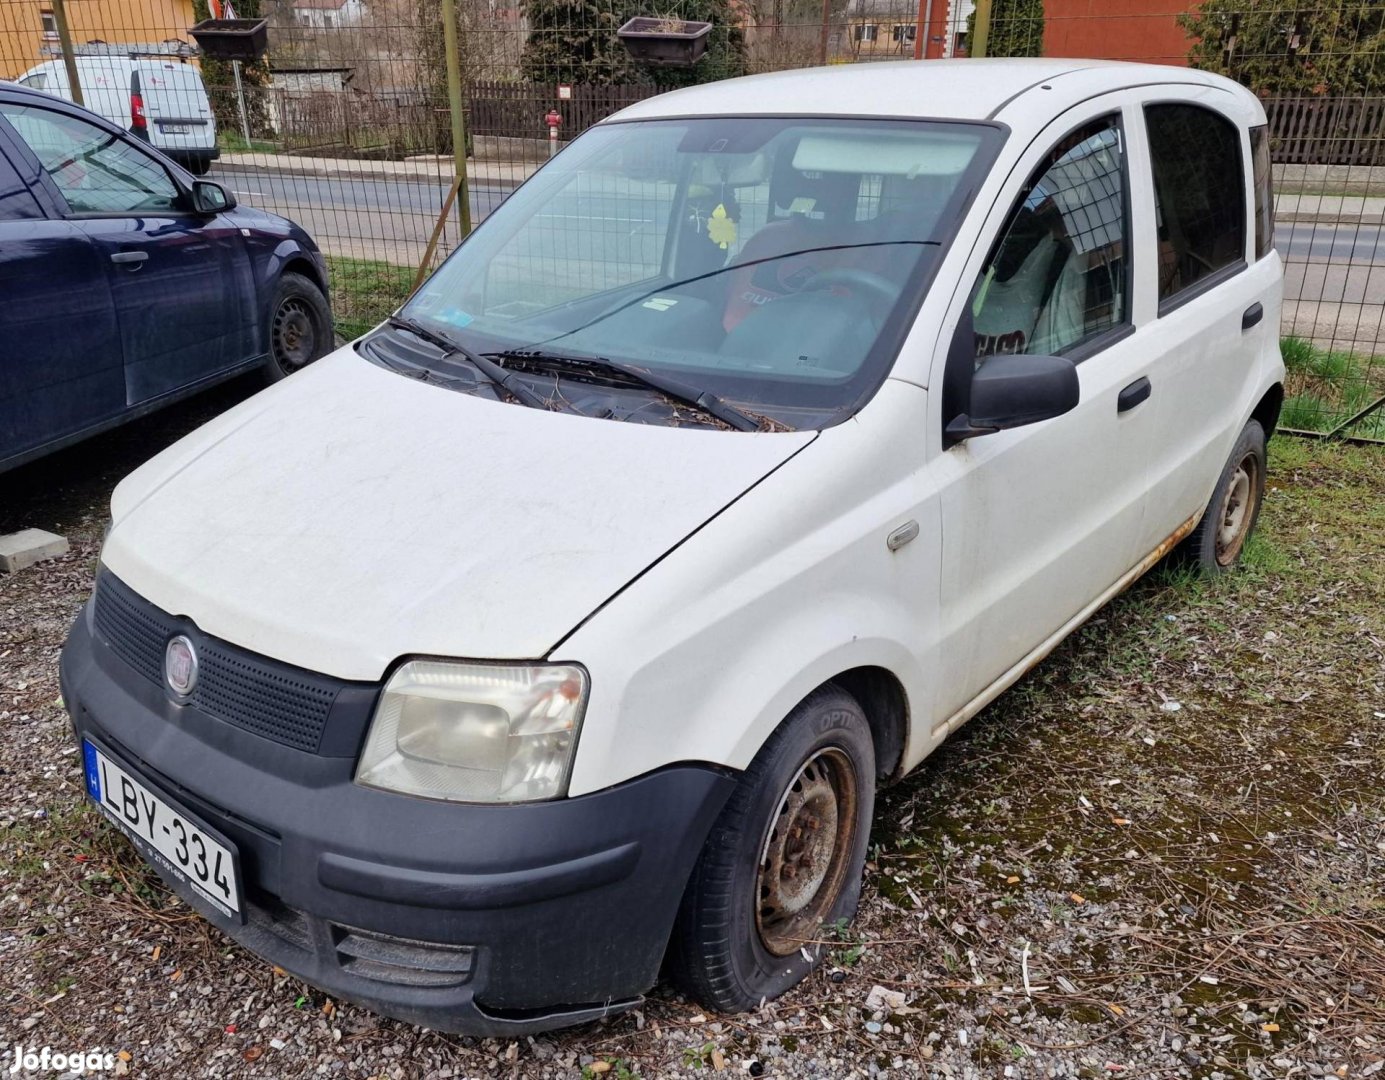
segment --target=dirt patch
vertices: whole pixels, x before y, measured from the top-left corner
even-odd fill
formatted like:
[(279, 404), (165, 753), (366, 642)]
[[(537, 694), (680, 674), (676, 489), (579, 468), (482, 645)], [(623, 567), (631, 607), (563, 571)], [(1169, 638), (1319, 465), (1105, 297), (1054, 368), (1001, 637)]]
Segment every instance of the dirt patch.
[(0, 1041), (125, 1051), (119, 1068), (139, 1076), (541, 1077), (703, 1075), (718, 1068), (739, 1076), (1180, 1077), (1385, 1076), (1385, 1029), (1385, 452), (1285, 440), (1272, 443), (1271, 493), (1245, 569), (1211, 585), (1162, 568), (1109, 607), (880, 802), (860, 920), (828, 938), (833, 962), (787, 998), (749, 1016), (711, 1017), (661, 987), (641, 1011), (601, 1025), (508, 1043), (460, 1039), (417, 1030), (335, 1002), (245, 953), (182, 906), (82, 801), (79, 766), (58, 697), (56, 655), (89, 588), (112, 480), (226, 400), (196, 404), (0, 481), (0, 529), (30, 525), (64, 530), (74, 544), (70, 556), (0, 581), (0, 719), (7, 737), (0, 782), (0, 962), (6, 973)]

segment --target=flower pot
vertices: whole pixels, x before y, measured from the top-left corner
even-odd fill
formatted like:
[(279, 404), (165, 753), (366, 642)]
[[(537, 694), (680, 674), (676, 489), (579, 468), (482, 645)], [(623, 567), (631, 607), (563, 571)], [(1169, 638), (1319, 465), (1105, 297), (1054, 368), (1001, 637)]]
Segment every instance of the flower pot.
[(266, 53), (268, 41), (267, 19), (207, 19), (196, 24), (187, 31), (197, 43), (204, 56), (221, 60), (256, 61)]
[(633, 17), (617, 30), (617, 35), (633, 58), (640, 63), (652, 66), (690, 66), (698, 61), (705, 51), (711, 27), (711, 23), (652, 17)]

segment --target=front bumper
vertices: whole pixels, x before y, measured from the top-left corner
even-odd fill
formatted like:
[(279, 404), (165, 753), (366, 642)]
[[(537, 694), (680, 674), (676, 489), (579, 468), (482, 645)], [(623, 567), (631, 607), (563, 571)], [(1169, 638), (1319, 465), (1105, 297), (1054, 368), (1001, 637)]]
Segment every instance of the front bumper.
[(183, 899), (243, 946), (337, 997), (428, 1028), (470, 1035), (515, 1035), (577, 1023), (629, 1008), (654, 984), (682, 891), (711, 826), (735, 782), (727, 772), (698, 764), (669, 768), (597, 793), (553, 802), (506, 806), (447, 804), (364, 788), (353, 783), (354, 755), (331, 757), (287, 747), (171, 699), (161, 686), (117, 656), (96, 628), (89, 603), (70, 634), (61, 661), (62, 692), (78, 738), (91, 737), (141, 779), (233, 842), (239, 850), (246, 922), (228, 919), (162, 869), (160, 873)]

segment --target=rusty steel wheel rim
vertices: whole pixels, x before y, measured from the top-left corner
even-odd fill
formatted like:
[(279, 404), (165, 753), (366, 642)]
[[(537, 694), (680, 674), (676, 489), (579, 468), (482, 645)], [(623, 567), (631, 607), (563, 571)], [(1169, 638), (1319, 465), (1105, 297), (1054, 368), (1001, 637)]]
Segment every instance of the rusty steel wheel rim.
[(1258, 482), (1259, 462), (1253, 454), (1248, 454), (1240, 461), (1230, 483), (1220, 512), (1215, 555), (1218, 565), (1225, 567), (1233, 563), (1243, 548), (1254, 514), (1258, 497)]
[(789, 955), (821, 936), (821, 925), (843, 888), (854, 840), (858, 795), (856, 775), (847, 753), (833, 746), (818, 751), (803, 764), (783, 792), (764, 839), (756, 883), (756, 926), (765, 949), (777, 956)]
[(295, 297), (289, 297), (281, 303), (275, 313), (271, 328), (272, 348), (275, 359), (283, 370), (292, 371), (304, 366), (314, 358), (317, 337), (315, 324), (310, 307), (306, 302)]

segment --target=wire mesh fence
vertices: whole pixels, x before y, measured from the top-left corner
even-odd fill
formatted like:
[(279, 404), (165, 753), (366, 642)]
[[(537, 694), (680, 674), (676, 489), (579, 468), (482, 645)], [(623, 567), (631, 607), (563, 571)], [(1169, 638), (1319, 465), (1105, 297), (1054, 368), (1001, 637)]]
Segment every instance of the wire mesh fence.
[[(268, 50), (257, 62), (230, 63), (201, 53), (188, 30), (210, 14), (206, 0), (35, 0), (0, 0), (0, 76), (71, 97), (59, 51), (59, 16), (65, 16), (87, 105), (129, 127), (131, 76), (137, 74), (150, 141), (225, 184), (242, 203), (291, 217), (311, 231), (330, 260), (334, 309), (341, 334), (353, 337), (378, 321), (408, 294), (455, 177), (441, 0), (239, 0), (234, 15), (268, 21)], [(995, 0), (985, 43), (987, 55), (1087, 56), (1202, 67), (1235, 77), (1264, 99), (1276, 191), (1276, 243), (1287, 267), (1282, 332), (1290, 379), (1283, 423), (1295, 429), (1385, 440), (1385, 66), (1385, 5), (1378, 0), (1323, 0), (1302, 6), (1254, 0), (1206, 0), (1194, 9), (1169, 0), (1128, 0), (1107, 7), (1084, 0)], [(744, 74), (812, 66), (965, 56), (979, 47), (969, 0), (602, 0), (456, 0), (471, 219), (481, 222), (560, 145), (624, 106), (674, 87)], [(632, 59), (616, 32), (635, 15), (712, 23), (704, 57), (691, 68), (649, 68)], [(446, 256), (461, 238), (456, 214), (445, 215), (430, 264)]]

